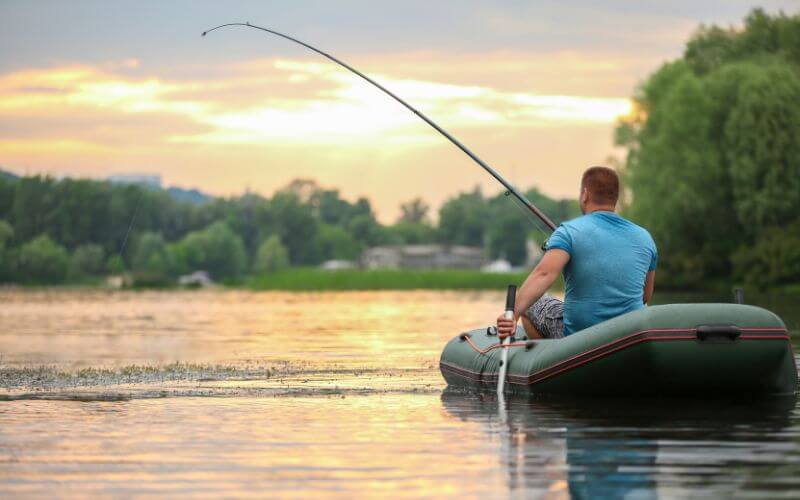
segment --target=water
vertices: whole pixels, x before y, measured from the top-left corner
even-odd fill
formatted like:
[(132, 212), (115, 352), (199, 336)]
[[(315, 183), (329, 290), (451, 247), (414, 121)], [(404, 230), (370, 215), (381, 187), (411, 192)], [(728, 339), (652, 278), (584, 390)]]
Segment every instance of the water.
[[(214, 496), (471, 496), (624, 496), (797, 497), (800, 492), (800, 410), (794, 398), (761, 402), (578, 400), (510, 401), (501, 409), (492, 396), (447, 392), (436, 365), (443, 344), (456, 333), (495, 318), (503, 303), (503, 293), (439, 292), (376, 292), (297, 294), (226, 291), (178, 292), (99, 292), (56, 290), (0, 290), (0, 433), (0, 496), (89, 495), (129, 496), (143, 494)], [(800, 318), (793, 297), (760, 298), (784, 318), (796, 339), (800, 334)]]

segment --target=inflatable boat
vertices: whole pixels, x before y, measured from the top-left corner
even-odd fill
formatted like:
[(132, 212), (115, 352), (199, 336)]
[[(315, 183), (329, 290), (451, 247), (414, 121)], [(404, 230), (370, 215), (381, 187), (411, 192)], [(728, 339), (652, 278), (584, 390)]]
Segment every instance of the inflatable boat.
[[(612, 319), (557, 340), (529, 340), (521, 327), (508, 345), (504, 392), (508, 393), (570, 395), (699, 395), (703, 396), (790, 395), (795, 393), (798, 376), (790, 339), (785, 325), (778, 316), (762, 308), (738, 304), (673, 304), (647, 307)], [(496, 390), (503, 351), (494, 328), (490, 327), (462, 333), (448, 342), (441, 355), (440, 369), (449, 386), (473, 387)]]

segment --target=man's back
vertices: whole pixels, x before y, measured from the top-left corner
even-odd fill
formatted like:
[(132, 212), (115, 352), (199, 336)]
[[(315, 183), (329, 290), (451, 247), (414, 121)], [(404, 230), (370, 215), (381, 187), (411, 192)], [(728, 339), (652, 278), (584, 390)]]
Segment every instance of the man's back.
[(644, 284), (648, 271), (655, 269), (657, 261), (657, 251), (653, 239), (645, 229), (610, 211), (597, 211), (561, 224), (548, 241), (547, 249), (562, 249), (571, 255), (563, 271), (565, 279), (564, 334), (568, 335), (603, 321), (643, 307)]

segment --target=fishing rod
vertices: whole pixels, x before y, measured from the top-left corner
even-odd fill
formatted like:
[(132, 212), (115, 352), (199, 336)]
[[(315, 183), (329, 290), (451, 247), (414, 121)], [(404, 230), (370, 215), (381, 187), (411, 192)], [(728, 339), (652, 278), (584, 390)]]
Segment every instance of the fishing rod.
[(346, 63), (327, 53), (307, 43), (285, 34), (247, 22), (245, 23), (229, 23), (220, 25), (203, 32), (202, 36), (221, 28), (239, 26), (257, 29), (280, 37), (296, 43), (305, 47), (340, 65), (373, 85), (394, 99), (412, 112), (445, 137), (479, 165), (506, 188), (507, 192), (516, 198), (531, 212), (551, 230), (555, 230), (556, 226), (547, 216), (494, 169), (482, 160), (459, 141), (420, 111), (369, 77)]

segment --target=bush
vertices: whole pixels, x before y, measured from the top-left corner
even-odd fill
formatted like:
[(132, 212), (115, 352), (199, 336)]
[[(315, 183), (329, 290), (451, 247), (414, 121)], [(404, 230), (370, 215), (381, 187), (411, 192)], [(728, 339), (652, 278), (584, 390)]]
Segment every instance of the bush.
[(0, 220), (0, 282), (11, 280), (13, 277), (13, 264), (15, 257), (12, 251), (8, 248), (8, 244), (13, 236), (13, 228), (9, 223), (3, 220)]
[(254, 266), (255, 271), (262, 273), (269, 273), (279, 271), (288, 267), (289, 263), (288, 252), (280, 240), (278, 236), (275, 235), (270, 237), (261, 244), (258, 250)]
[(166, 245), (162, 236), (158, 233), (149, 232), (142, 235), (137, 244), (132, 261), (132, 268), (134, 272), (143, 273), (168, 274), (170, 269), (170, 260)]
[(126, 269), (124, 261), (118, 253), (109, 257), (106, 263), (106, 268), (109, 273), (116, 274), (123, 273)]
[(4, 220), (0, 220), (0, 251), (6, 248), (13, 237), (14, 233), (13, 227), (8, 222)]
[(95, 276), (102, 275), (105, 271), (105, 257), (103, 249), (100, 245), (92, 244), (86, 244), (75, 249), (71, 257), (70, 262), (69, 274), (74, 277)]
[(17, 270), (20, 281), (29, 283), (52, 284), (63, 282), (67, 274), (69, 262), (69, 256), (67, 250), (53, 241), (46, 235), (42, 235), (25, 244), (20, 248), (17, 263)]
[(749, 284), (763, 289), (771, 285), (789, 284), (800, 282), (800, 218), (786, 227), (771, 227), (762, 232), (755, 246), (739, 249), (733, 257), (734, 267), (737, 277)]
[(326, 260), (334, 259), (356, 260), (361, 253), (364, 247), (353, 236), (340, 226), (325, 224), (321, 224), (317, 238), (317, 245), (319, 246), (322, 257)]
[(245, 269), (247, 262), (247, 257), (242, 239), (223, 222), (216, 222), (203, 230), (190, 233), (178, 243), (170, 247), (170, 253), (174, 264), (174, 268), (180, 272), (187, 272), (197, 270), (203, 270), (207, 272), (215, 279), (235, 278), (241, 276)]

